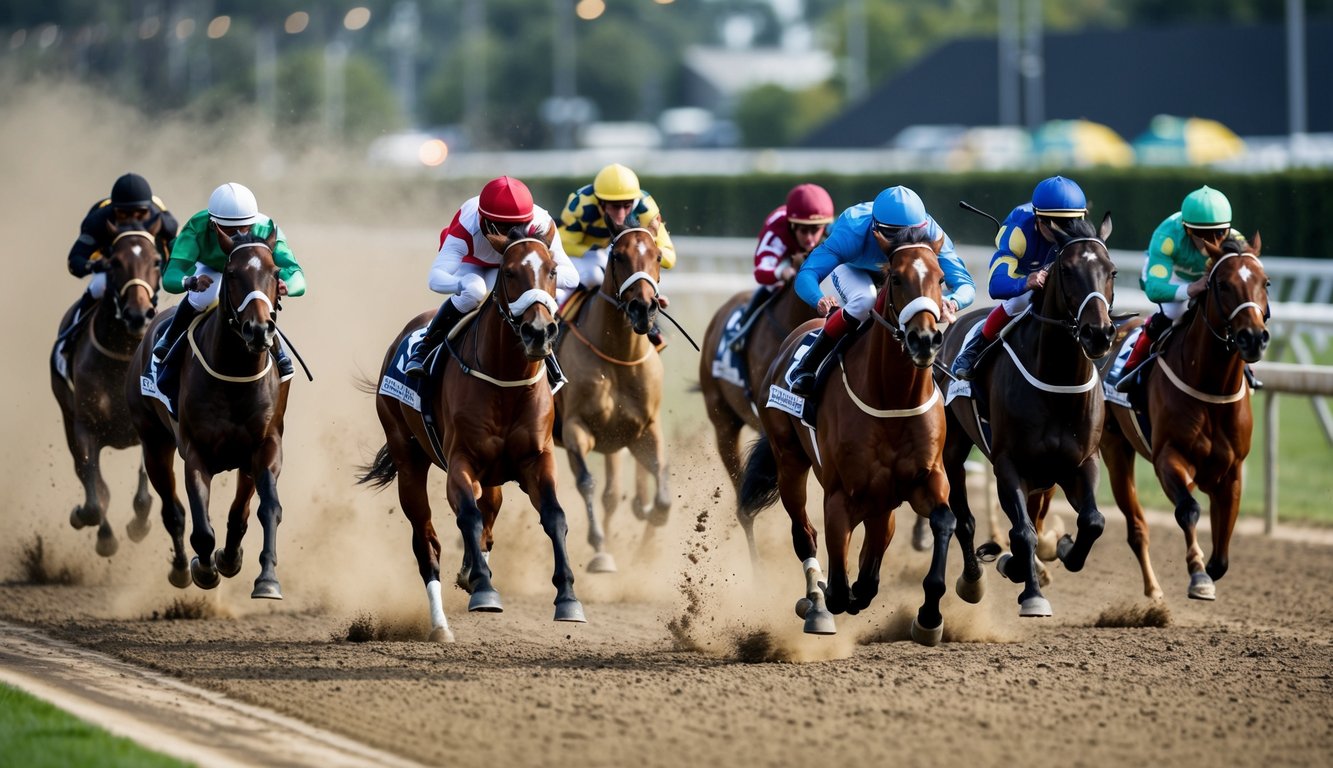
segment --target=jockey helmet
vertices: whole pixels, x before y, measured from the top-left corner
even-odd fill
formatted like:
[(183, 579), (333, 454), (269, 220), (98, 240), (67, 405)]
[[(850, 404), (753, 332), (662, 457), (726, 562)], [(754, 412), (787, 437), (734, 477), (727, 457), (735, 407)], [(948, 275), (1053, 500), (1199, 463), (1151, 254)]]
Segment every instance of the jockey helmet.
[(594, 195), (599, 199), (605, 201), (625, 201), (637, 199), (641, 193), (640, 183), (636, 174), (626, 166), (619, 164), (612, 164), (603, 168), (595, 177), (593, 185)]
[(1220, 192), (1205, 185), (1187, 195), (1182, 204), (1181, 210), (1182, 220), (1185, 225), (1197, 229), (1229, 229), (1232, 215), (1231, 205), (1226, 197)]
[(1060, 218), (1081, 218), (1087, 213), (1086, 196), (1077, 183), (1061, 176), (1054, 176), (1041, 181), (1034, 189), (1032, 197), (1033, 212), (1040, 216)]
[(247, 226), (258, 220), (259, 214), (256, 198), (249, 188), (237, 183), (229, 182), (217, 187), (210, 196), (207, 210), (212, 220), (220, 226), (229, 227)]
[(787, 218), (790, 223), (801, 225), (818, 225), (832, 222), (834, 215), (834, 206), (830, 195), (825, 189), (818, 185), (806, 183), (794, 187), (788, 194), (786, 200)]
[(533, 216), (533, 198), (529, 188), (521, 181), (505, 175), (488, 182), (482, 189), (479, 200), (479, 212), (491, 221), (521, 223), (530, 221)]
[(896, 186), (885, 189), (878, 194), (873, 202), (872, 215), (875, 225), (882, 227), (915, 227), (924, 225), (927, 220), (927, 213), (923, 202), (913, 190), (904, 186)]
[(134, 173), (126, 173), (118, 178), (114, 183), (111, 194), (111, 205), (116, 208), (138, 208), (153, 205), (153, 194), (147, 180), (141, 175)]

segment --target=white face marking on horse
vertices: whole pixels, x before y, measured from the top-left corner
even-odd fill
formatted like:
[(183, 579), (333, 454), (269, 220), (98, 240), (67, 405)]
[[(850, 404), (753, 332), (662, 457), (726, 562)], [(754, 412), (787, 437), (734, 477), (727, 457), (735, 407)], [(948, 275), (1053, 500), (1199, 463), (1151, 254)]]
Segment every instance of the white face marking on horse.
[(534, 285), (540, 284), (540, 271), (542, 263), (541, 257), (537, 253), (533, 252), (524, 257), (522, 264), (528, 267), (532, 270), (534, 278)]
[(1252, 279), (1253, 274), (1248, 266), (1243, 266), (1239, 269), (1238, 273), (1242, 281), (1247, 283)]
[(135, 245), (132, 248), (132, 252), (136, 257), (142, 254), (142, 250), (141, 246)]
[(1098, 259), (1098, 255), (1096, 251), (1092, 248), (1085, 249), (1083, 254), (1083, 258), (1088, 261), (1094, 261)]
[(251, 257), (247, 264), (248, 269), (259, 270), (262, 266), (262, 261), (257, 255)]
[(922, 259), (918, 258), (913, 260), (912, 267), (917, 273), (920, 279), (924, 280), (927, 275), (927, 267)]

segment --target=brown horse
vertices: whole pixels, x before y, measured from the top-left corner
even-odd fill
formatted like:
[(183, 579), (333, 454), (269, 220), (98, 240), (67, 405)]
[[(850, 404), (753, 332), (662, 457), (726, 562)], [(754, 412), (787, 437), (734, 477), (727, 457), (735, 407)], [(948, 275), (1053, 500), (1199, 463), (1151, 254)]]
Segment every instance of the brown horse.
[[(69, 513), (72, 527), (98, 526), (96, 552), (106, 558), (114, 555), (120, 545), (106, 517), (109, 491), (100, 471), (100, 454), (104, 447), (123, 449), (139, 444), (122, 394), (130, 359), (155, 314), (161, 274), (161, 259), (155, 241), (162, 222), (156, 219), (146, 229), (134, 222), (118, 229), (112, 223), (113, 243), (103, 258), (106, 265), (106, 292), (77, 330), (69, 331), (75, 309), (71, 306), (62, 319), (59, 333), (68, 349), (68, 369), (63, 376), (56, 366), (58, 350), (52, 349), (51, 386), (62, 413), (68, 445), (77, 474), (84, 487), (85, 501)], [(149, 529), (148, 515), (151, 505), (146, 475), (141, 463), (133, 506), (135, 518), (126, 527), (132, 541), (142, 541)]]
[[(251, 598), (282, 599), (276, 571), (276, 533), (283, 514), (276, 485), (282, 466), (282, 441), (289, 382), (280, 380), (271, 351), (277, 333), (275, 320), (279, 297), (279, 274), (273, 258), (274, 235), (266, 241), (247, 233), (231, 238), (219, 233), (219, 243), (229, 259), (222, 275), (217, 307), (196, 318), (181, 340), (190, 350), (180, 350), (179, 392), (174, 419), (159, 399), (142, 393), (138, 377), (130, 376), (125, 384), (131, 417), (142, 442), (148, 476), (162, 501), (162, 517), (175, 549), (168, 581), (182, 589), (193, 583), (204, 590), (216, 588), (221, 576), (234, 577), (244, 562), (241, 541), (248, 527), (249, 501), (257, 489), (259, 497), (258, 517), (264, 531), (260, 567)], [(209, 517), (210, 486), (216, 473), (237, 469), (236, 491), (228, 515), (225, 547), (214, 551), (216, 539)], [(178, 451), (183, 458), (192, 525), (190, 543), (196, 554), (187, 567), (185, 548), (185, 512), (177, 495), (173, 456)], [(145, 371), (156, 332), (175, 312), (174, 306), (160, 314), (130, 363), (133, 371)]]
[[(1065, 229), (1054, 227), (1057, 248), (1044, 286), (1033, 298), (1033, 306), (1002, 332), (993, 361), (978, 370), (969, 396), (951, 397), (944, 459), (951, 489), (950, 502), (960, 521), (973, 521), (967, 498), (964, 463), (973, 445), (980, 446), (992, 462), (1000, 504), (1010, 521), (1010, 553), (999, 558), (1000, 572), (1014, 582), (1026, 583), (1018, 599), (1021, 616), (1051, 616), (1051, 605), (1041, 593), (1037, 550), (1040, 521), (1053, 487), (1059, 484), (1078, 513), (1078, 538), (1061, 537), (1055, 553), (1070, 571), (1081, 571), (1091, 547), (1104, 528), (1104, 518), (1096, 506), (1097, 454), (1104, 415), (1101, 381), (1093, 361), (1107, 355), (1115, 332), (1110, 316), (1115, 268), (1104, 243), (1112, 228), (1109, 212), (1098, 230), (1082, 219), (1070, 221)], [(952, 381), (947, 366), (963, 342), (968, 329), (983, 321), (986, 310), (966, 314), (949, 333), (937, 378), (942, 388)], [(989, 418), (991, 437), (988, 441), (979, 421)]]
[[(912, 624), (912, 639), (932, 646), (940, 641), (944, 625), (938, 606), (944, 592), (948, 545), (955, 531), (955, 518), (948, 503), (949, 487), (942, 458), (945, 435), (944, 403), (930, 370), (943, 338), (940, 328), (943, 274), (937, 257), (944, 240), (928, 242), (923, 229), (907, 229), (892, 243), (876, 232), (875, 237), (887, 257), (885, 287), (880, 291), (871, 328), (831, 365), (839, 365), (822, 391), (814, 430), (787, 412), (771, 406), (761, 410), (763, 434), (750, 450), (741, 490), (742, 514), (752, 514), (779, 495), (792, 521), (793, 544), (806, 578), (806, 595), (796, 606), (809, 634), (834, 634), (833, 614), (865, 610), (878, 592), (881, 562), (894, 532), (893, 510), (906, 501), (918, 515), (929, 517), (934, 535), (933, 560), (923, 584), (926, 598)], [(816, 533), (806, 513), (806, 480), (812, 465), (824, 491), (824, 507), (830, 571), (826, 588), (817, 558)], [(778, 391), (802, 338), (822, 321), (810, 321), (790, 335), (762, 381), (765, 391)], [(969, 602), (979, 601), (984, 590), (983, 572), (971, 557), (957, 590)], [(856, 584), (848, 586), (848, 555), (853, 528), (863, 524), (865, 532)], [(970, 527), (958, 531), (965, 554), (972, 546)]]
[[(1259, 258), (1262, 243), (1257, 232), (1247, 250), (1229, 239), (1221, 247), (1194, 237), (1194, 243), (1211, 260), (1206, 289), (1176, 327), (1161, 342), (1156, 362), (1146, 371), (1147, 410), (1151, 427), (1151, 445), (1146, 444), (1130, 409), (1110, 404), (1101, 445), (1114, 496), (1127, 521), (1129, 544), (1140, 564), (1146, 597), (1161, 598), (1162, 594), (1149, 558), (1149, 533), (1135, 488), (1134, 451), (1151, 461), (1162, 488), (1175, 506), (1175, 518), (1185, 534), (1190, 599), (1215, 600), (1215, 582), (1227, 572), (1230, 540), (1238, 514), (1242, 485), (1242, 465), (1250, 450), (1253, 419), (1244, 365), (1258, 361), (1268, 345), (1268, 279)], [(1209, 494), (1213, 552), (1205, 566), (1196, 531), (1201, 506), (1192, 494), (1196, 487)]]
[[(656, 222), (648, 228), (633, 227), (620, 230), (610, 241), (605, 280), (599, 289), (574, 316), (564, 319), (568, 334), (562, 334), (557, 353), (570, 381), (555, 396), (559, 425), (558, 441), (566, 450), (577, 485), (585, 503), (589, 523), (588, 540), (596, 552), (587, 567), (590, 572), (615, 572), (614, 559), (606, 549), (604, 528), (598, 523), (594, 507), (595, 481), (588, 467), (588, 455), (595, 450), (604, 454), (607, 478), (602, 496), (606, 530), (618, 504), (617, 453), (627, 447), (636, 461), (636, 490), (631, 509), (636, 518), (651, 522), (646, 535), (665, 523), (670, 509), (666, 453), (660, 424), (663, 372), (662, 359), (646, 335), (652, 327), (659, 309), (658, 285), (661, 254), (656, 244)], [(650, 475), (655, 479), (656, 495), (650, 500), (647, 483)]]
[[(765, 403), (758, 398), (768, 393), (762, 383), (772, 361), (788, 336), (796, 327), (816, 317), (816, 312), (795, 293), (794, 284), (790, 281), (775, 292), (757, 312), (741, 355), (742, 375), (747, 386), (742, 386), (719, 377), (714, 371), (714, 352), (723, 342), (728, 330), (726, 326), (735, 310), (750, 301), (752, 292), (738, 293), (719, 308), (707, 328), (699, 369), (700, 385), (708, 417), (714, 428), (718, 451), (738, 497), (742, 470), (739, 440), (742, 428), (748, 426), (757, 431), (762, 431), (759, 412)], [(759, 561), (753, 531), (754, 517), (740, 514), (738, 506), (738, 519), (745, 534), (753, 565)]]
[[(375, 406), (387, 439), (370, 466), (364, 467), (358, 481), (383, 488), (397, 478), (399, 501), (413, 528), (413, 549), (428, 596), (433, 642), (453, 642), (443, 609), (440, 580), (440, 542), (433, 525), (426, 478), (433, 464), (447, 472), (447, 495), (463, 537), (464, 558), (458, 581), (471, 593), (468, 611), (498, 612), (503, 609), (488, 562), (493, 543), (492, 528), (502, 502), (501, 485), (516, 480), (537, 509), (554, 551), (555, 621), (585, 622), (583, 609), (575, 595), (566, 544), (567, 524), (557, 496), (553, 435), (554, 406), (543, 361), (551, 352), (558, 330), (555, 320), (556, 263), (549, 250), (556, 230), (551, 226), (541, 239), (526, 236), (517, 227), (506, 236), (488, 234), (488, 240), (503, 256), (491, 294), (468, 326), (461, 326), (451, 346), (453, 360), (440, 359), (441, 372), (431, 373), (424, 393), (438, 425), (439, 456), (421, 413), (380, 391)], [(425, 327), (433, 313), (419, 314), (397, 335), (384, 360), (380, 379), (394, 365), (403, 339)]]

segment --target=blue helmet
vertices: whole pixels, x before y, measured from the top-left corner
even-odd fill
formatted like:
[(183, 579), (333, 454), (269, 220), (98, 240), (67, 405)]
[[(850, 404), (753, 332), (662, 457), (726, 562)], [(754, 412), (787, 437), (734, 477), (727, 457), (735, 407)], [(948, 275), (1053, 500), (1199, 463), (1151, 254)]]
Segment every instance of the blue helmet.
[(924, 225), (927, 220), (927, 213), (923, 202), (913, 190), (904, 186), (896, 186), (885, 189), (877, 195), (873, 203), (872, 216), (876, 226), (897, 227), (914, 227)]
[(1086, 196), (1077, 183), (1061, 176), (1054, 176), (1041, 181), (1034, 189), (1032, 198), (1033, 212), (1040, 216), (1065, 218), (1081, 218), (1087, 213)]

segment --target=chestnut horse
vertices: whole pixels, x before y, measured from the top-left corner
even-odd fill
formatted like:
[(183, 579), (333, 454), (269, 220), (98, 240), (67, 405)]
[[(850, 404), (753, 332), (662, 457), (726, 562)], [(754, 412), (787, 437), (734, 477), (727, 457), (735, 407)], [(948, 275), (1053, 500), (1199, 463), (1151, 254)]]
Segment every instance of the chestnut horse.
[[(1253, 419), (1244, 365), (1260, 360), (1268, 344), (1268, 279), (1259, 258), (1262, 243), (1257, 232), (1248, 249), (1229, 239), (1219, 246), (1194, 238), (1194, 244), (1211, 260), (1206, 289), (1174, 329), (1162, 339), (1156, 361), (1146, 372), (1147, 409), (1151, 428), (1151, 445), (1146, 445), (1129, 408), (1110, 404), (1100, 446), (1116, 501), (1127, 520), (1129, 544), (1140, 564), (1146, 597), (1161, 598), (1162, 594), (1149, 558), (1149, 533), (1135, 488), (1134, 451), (1151, 461), (1160, 484), (1175, 507), (1175, 517), (1185, 536), (1190, 599), (1215, 600), (1215, 582), (1227, 572), (1230, 540), (1238, 514), (1242, 485), (1242, 465), (1250, 450)], [(1209, 495), (1213, 553), (1205, 566), (1196, 531), (1201, 506), (1192, 493), (1196, 487)]]
[[(942, 458), (945, 435), (944, 403), (930, 370), (943, 338), (940, 326), (943, 274), (937, 257), (944, 240), (927, 241), (923, 229), (906, 229), (894, 242), (875, 232), (876, 241), (887, 256), (885, 286), (880, 290), (870, 329), (829, 365), (839, 365), (822, 391), (814, 430), (783, 410), (766, 406), (761, 412), (763, 434), (750, 450), (741, 488), (742, 515), (767, 506), (779, 495), (792, 521), (793, 544), (806, 578), (806, 594), (796, 605), (808, 634), (836, 633), (832, 614), (857, 613), (869, 606), (878, 591), (881, 563), (894, 532), (894, 510), (906, 501), (918, 515), (930, 518), (934, 539), (931, 567), (924, 581), (925, 600), (912, 624), (912, 639), (924, 644), (938, 644), (944, 628), (938, 605), (946, 590), (945, 573), (948, 547), (955, 530), (955, 517), (948, 504), (949, 486)], [(824, 514), (830, 570), (826, 588), (817, 557), (817, 536), (806, 512), (806, 482), (812, 465), (824, 491)], [(823, 321), (815, 320), (802, 325), (787, 338), (762, 382), (765, 392), (782, 386), (800, 340)], [(984, 589), (983, 572), (971, 557), (957, 590), (970, 603), (980, 600)], [(866, 528), (856, 584), (848, 585), (848, 553), (853, 528), (863, 524)], [(965, 553), (972, 549), (971, 529), (957, 531)]]
[[(660, 421), (663, 367), (658, 351), (645, 335), (652, 328), (659, 309), (658, 287), (661, 254), (656, 242), (656, 223), (647, 228), (633, 227), (618, 231), (610, 241), (605, 280), (596, 294), (588, 297), (582, 309), (563, 321), (567, 330), (558, 343), (558, 356), (569, 380), (555, 397), (559, 430), (557, 442), (564, 447), (585, 504), (589, 523), (588, 540), (596, 552), (587, 567), (590, 572), (615, 572), (615, 561), (605, 546), (606, 533), (618, 503), (617, 452), (627, 447), (636, 461), (636, 492), (630, 508), (637, 519), (650, 521), (646, 536), (666, 522), (671, 503), (667, 475), (667, 459)], [(588, 467), (588, 455), (595, 450), (605, 455), (606, 480), (602, 496), (605, 528), (598, 523), (594, 507), (595, 481)], [(649, 500), (648, 476), (654, 477), (656, 494)]]
[[(1033, 305), (1003, 330), (992, 360), (978, 370), (972, 383), (972, 394), (950, 398), (945, 462), (951, 488), (950, 503), (962, 525), (971, 525), (973, 517), (967, 499), (964, 464), (973, 445), (980, 446), (992, 462), (1000, 505), (1009, 519), (1011, 554), (1002, 555), (998, 564), (1003, 575), (1026, 586), (1018, 597), (1020, 617), (1051, 616), (1051, 605), (1041, 593), (1037, 552), (1041, 521), (1054, 486), (1060, 485), (1078, 514), (1077, 537), (1061, 537), (1055, 553), (1069, 571), (1081, 571), (1091, 547), (1104, 528), (1104, 517), (1096, 506), (1097, 452), (1105, 413), (1100, 377), (1093, 363), (1109, 351), (1115, 331), (1111, 318), (1115, 269), (1104, 242), (1113, 228), (1109, 212), (1098, 230), (1082, 219), (1069, 221), (1065, 230), (1053, 225), (1057, 248), (1044, 287), (1033, 295)], [(951, 384), (948, 366), (962, 344), (967, 330), (984, 320), (988, 310), (978, 310), (962, 317), (946, 339), (937, 378), (942, 388)], [(991, 440), (987, 440), (978, 421), (989, 417)]]
[[(276, 486), (282, 467), (282, 436), (290, 382), (281, 380), (273, 360), (279, 293), (279, 271), (273, 260), (274, 234), (267, 241), (246, 233), (231, 238), (219, 232), (219, 245), (228, 256), (216, 307), (197, 317), (184, 334), (179, 359), (179, 388), (174, 419), (159, 399), (142, 393), (138, 376), (127, 377), (126, 392), (132, 421), (141, 439), (147, 473), (162, 502), (162, 517), (175, 549), (168, 581), (181, 589), (192, 583), (203, 589), (217, 588), (221, 576), (234, 577), (243, 565), (242, 539), (248, 527), (249, 501), (257, 489), (259, 497), (258, 517), (264, 531), (259, 571), (251, 598), (282, 599), (276, 571), (276, 533), (283, 513)], [(217, 473), (237, 469), (235, 494), (229, 510), (224, 548), (214, 550), (216, 539), (209, 517), (210, 484)], [(174, 454), (182, 455), (192, 528), (190, 543), (196, 554), (187, 566), (185, 547), (186, 514), (177, 495)], [(134, 372), (144, 371), (160, 326), (170, 321), (174, 307), (161, 312), (130, 363)]]
[[(77, 329), (70, 331), (75, 307), (66, 312), (60, 324), (60, 335), (69, 349), (67, 377), (56, 368), (58, 350), (52, 349), (51, 386), (61, 410), (69, 449), (85, 493), (84, 503), (71, 511), (69, 520), (72, 527), (98, 526), (96, 552), (105, 558), (116, 554), (119, 544), (106, 515), (109, 491), (100, 471), (100, 453), (106, 447), (125, 449), (139, 444), (122, 392), (132, 356), (155, 313), (161, 274), (161, 257), (155, 244), (161, 221), (155, 218), (146, 229), (136, 222), (118, 228), (109, 222), (114, 237), (105, 256), (106, 292)], [(146, 474), (141, 464), (133, 504), (134, 518), (126, 528), (131, 541), (140, 541), (148, 534), (151, 503)]]
[[(740, 362), (747, 387), (742, 387), (713, 375), (714, 352), (724, 341), (727, 323), (734, 311), (750, 302), (752, 291), (738, 293), (719, 308), (707, 328), (699, 369), (700, 385), (708, 417), (714, 428), (718, 451), (739, 500), (740, 481), (742, 470), (739, 441), (742, 428), (748, 426), (757, 431), (763, 431), (758, 410), (764, 406), (767, 390), (762, 383), (772, 361), (789, 334), (798, 326), (816, 317), (815, 311), (796, 294), (792, 280), (775, 292), (758, 311), (750, 329)], [(740, 514), (738, 506), (738, 519), (746, 537), (752, 564), (758, 564), (758, 554), (753, 531), (754, 517)]]
[[(428, 597), (433, 642), (454, 641), (444, 614), (440, 580), (440, 542), (433, 523), (426, 478), (433, 464), (447, 472), (447, 496), (463, 538), (464, 558), (458, 580), (471, 594), (468, 611), (501, 612), (502, 606), (488, 562), (493, 543), (492, 527), (502, 504), (502, 484), (517, 480), (537, 511), (554, 550), (555, 621), (585, 622), (583, 609), (575, 594), (566, 544), (566, 517), (557, 497), (553, 435), (554, 406), (543, 360), (551, 353), (558, 330), (555, 319), (556, 263), (549, 248), (556, 231), (552, 225), (540, 239), (526, 236), (521, 229), (486, 237), (504, 259), (494, 274), (494, 289), (467, 326), (460, 325), (438, 366), (430, 375), (422, 393), (435, 417), (442, 456), (436, 455), (421, 413), (382, 392), (376, 397), (376, 409), (387, 439), (370, 466), (364, 467), (358, 481), (382, 488), (397, 479), (399, 501), (413, 528), (412, 546)], [(425, 327), (434, 313), (428, 311), (411, 320), (390, 345), (381, 370), (381, 380), (396, 360), (402, 339)]]

